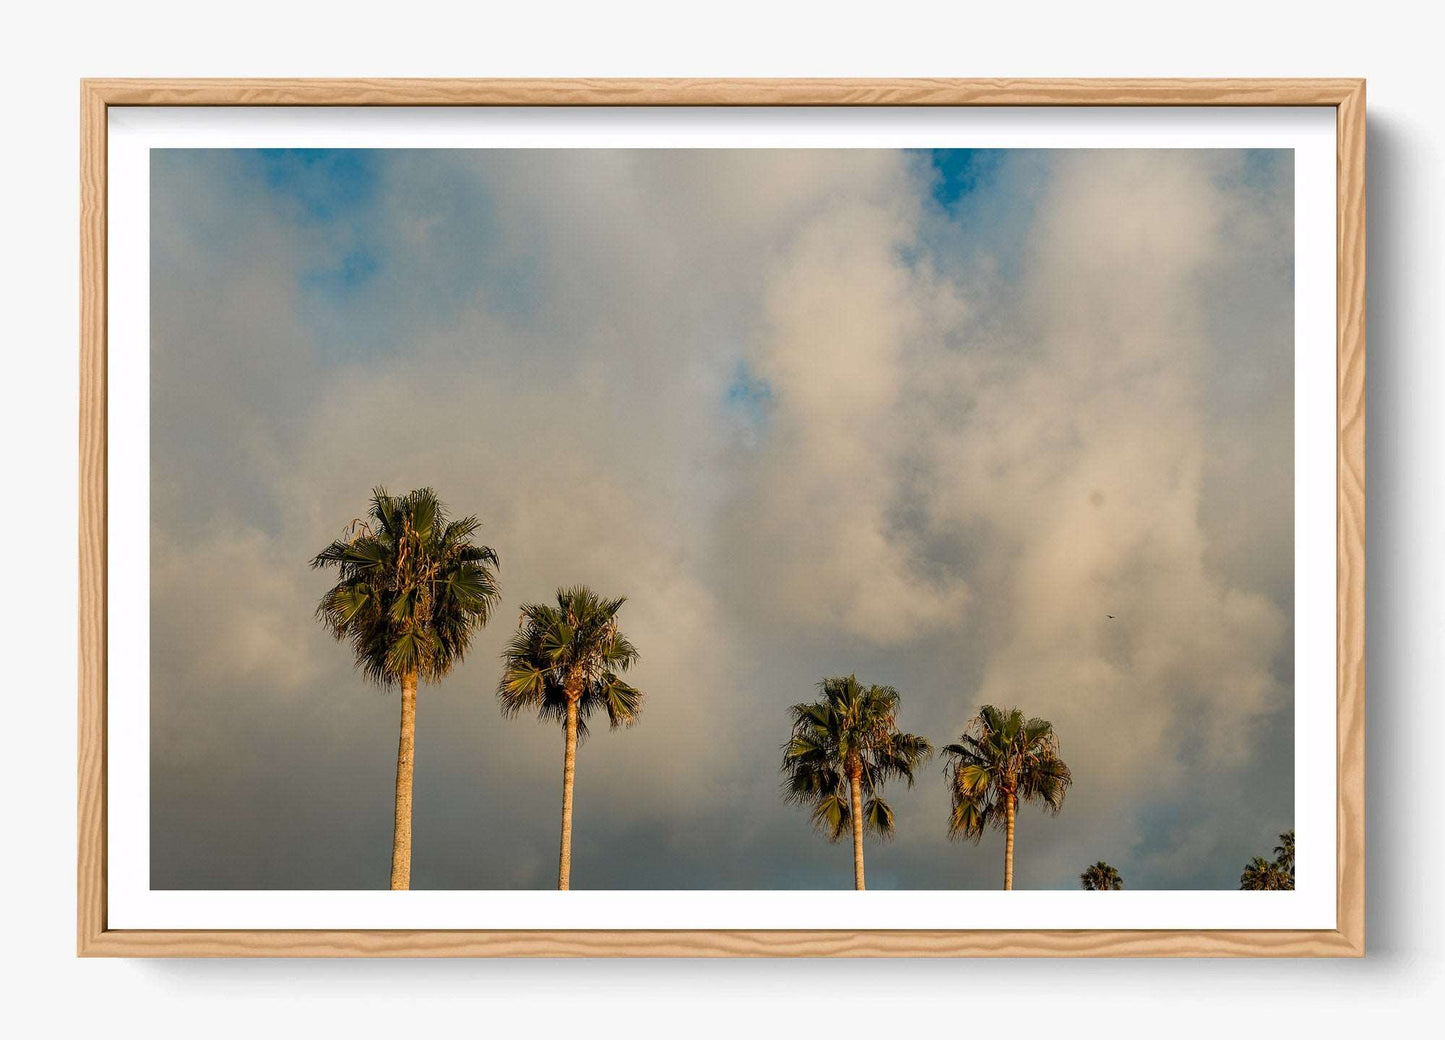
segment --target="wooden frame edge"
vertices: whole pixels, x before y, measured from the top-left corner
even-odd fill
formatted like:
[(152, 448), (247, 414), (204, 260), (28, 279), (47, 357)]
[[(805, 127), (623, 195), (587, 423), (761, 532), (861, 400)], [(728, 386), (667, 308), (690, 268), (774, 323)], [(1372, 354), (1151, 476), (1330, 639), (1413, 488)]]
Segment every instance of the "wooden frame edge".
[(615, 957), (924, 957), (1020, 957), (1197, 958), (1252, 957), (1283, 958), (1360, 956), (1364, 950), (1341, 931), (1256, 931), (1040, 930), (1000, 931), (746, 931), (700, 930), (440, 931), (412, 930), (104, 931), (82, 950), (82, 955), (133, 957), (537, 957), (542, 958)]
[(1336, 602), (1337, 648), (1337, 928), (1362, 955), (1365, 947), (1365, 694), (1366, 482), (1365, 472), (1366, 286), (1366, 162), (1365, 81), (1359, 80), (1337, 107), (1337, 251), (1337, 579)]
[(572, 79), (530, 78), (504, 79), (133, 79), (88, 79), (82, 83), (108, 106), (147, 105), (262, 106), (435, 106), (465, 105), (534, 106), (827, 106), (891, 105), (924, 106), (986, 105), (993, 106), (1189, 106), (1230, 105), (1337, 106), (1347, 102), (1363, 81), (1356, 79), (1149, 79), (959, 79), (937, 78), (861, 79), (654, 79), (622, 78)]
[(106, 195), (107, 126), (105, 92), (90, 82), (81, 83), (80, 367), (79, 434), (78, 742), (77, 940), (79, 954), (98, 952), (106, 934), (106, 671), (107, 551), (106, 528), (107, 469), (106, 264), (107, 220)]
[[(1352, 957), (1365, 953), (1365, 361), (1366, 341), (1365, 80), (1339, 79), (876, 79), (256, 79), (86, 79), (81, 81), (80, 335), (77, 906), (78, 956), (185, 957), (579, 957), (844, 956)], [(462, 105), (708, 106), (1023, 105), (1056, 106), (1324, 106), (1337, 108), (1337, 927), (1333, 930), (1258, 931), (1100, 930), (942, 931), (691, 931), (113, 930), (106, 926), (106, 390), (107, 109), (126, 105), (415, 106)]]

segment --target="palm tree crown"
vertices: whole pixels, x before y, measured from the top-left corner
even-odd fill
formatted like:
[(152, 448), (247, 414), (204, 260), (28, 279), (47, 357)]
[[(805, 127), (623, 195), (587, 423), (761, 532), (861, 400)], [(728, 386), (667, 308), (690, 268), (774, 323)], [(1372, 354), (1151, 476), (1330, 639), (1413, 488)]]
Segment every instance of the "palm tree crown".
[(1293, 891), (1295, 879), (1294, 829), (1291, 829), (1279, 835), (1281, 844), (1274, 848), (1275, 858), (1272, 862), (1261, 856), (1254, 857), (1246, 866), (1240, 877), (1241, 890), (1266, 891)]
[(879, 795), (887, 779), (902, 778), (912, 787), (914, 770), (932, 754), (932, 746), (925, 738), (897, 730), (900, 695), (892, 686), (862, 685), (854, 675), (826, 679), (818, 684), (822, 695), (816, 702), (795, 704), (788, 710), (793, 723), (790, 739), (783, 747), (784, 790), (788, 801), (812, 806), (812, 820), (832, 842), (840, 840), (852, 827), (850, 792), (852, 778), (858, 778), (862, 795), (862, 828), (879, 837), (890, 838), (895, 828), (894, 811)]
[(643, 694), (620, 677), (638, 661), (638, 651), (618, 629), (616, 616), (626, 598), (603, 599), (584, 586), (557, 589), (556, 604), (524, 604), (518, 631), (503, 650), (504, 670), (496, 691), (504, 714), (512, 718), (524, 709), (536, 709), (540, 718), (553, 718), (565, 723), (569, 699), (576, 702), (579, 734), (586, 735), (585, 719), (595, 710), (605, 710), (611, 727), (634, 724), (642, 710)]
[(1005, 827), (1009, 797), (1040, 802), (1055, 815), (1061, 809), (1073, 776), (1059, 755), (1059, 742), (1050, 722), (1039, 718), (1026, 718), (1018, 708), (1004, 710), (984, 704), (956, 744), (948, 744), (943, 750), (950, 758), (946, 768), (953, 801), (949, 827), (949, 836), (978, 842), (986, 826)]
[(377, 487), (373, 490), (368, 519), (353, 521), (348, 536), (334, 541), (312, 559), (312, 568), (337, 567), (337, 581), (321, 598), (315, 614), (336, 639), (350, 642), (358, 666), (369, 679), (383, 686), (394, 686), (410, 673), (432, 683), (440, 680), (465, 656), (473, 633), (487, 622), (496, 603), (498, 557), (492, 549), (471, 541), (481, 524), (474, 515), (450, 521), (432, 488), (420, 488), (398, 498)]
[(1295, 866), (1294, 832), (1292, 828), (1286, 832), (1280, 835), (1281, 844), (1275, 847), (1276, 863), (1293, 878)]
[(1260, 856), (1255, 856), (1245, 868), (1240, 879), (1240, 890), (1263, 891), (1274, 891), (1293, 890), (1293, 877), (1282, 868), (1279, 863), (1270, 861)]
[(1101, 860), (1087, 868), (1080, 876), (1082, 888), (1089, 891), (1118, 891), (1123, 889), (1122, 879), (1117, 870), (1106, 862)]

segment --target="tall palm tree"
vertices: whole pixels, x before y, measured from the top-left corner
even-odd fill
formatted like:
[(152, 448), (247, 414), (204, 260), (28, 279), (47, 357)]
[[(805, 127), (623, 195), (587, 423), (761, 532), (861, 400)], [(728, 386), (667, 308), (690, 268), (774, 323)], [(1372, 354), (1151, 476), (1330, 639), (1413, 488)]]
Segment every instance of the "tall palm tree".
[(474, 632), (487, 623), (498, 597), (496, 552), (471, 540), (482, 524), (474, 515), (451, 520), (432, 488), (421, 488), (399, 497), (374, 488), (367, 518), (352, 521), (345, 537), (335, 540), (312, 559), (312, 568), (337, 567), (338, 577), (317, 606), (316, 615), (337, 640), (349, 642), (362, 674), (384, 688), (400, 686), (402, 706), (395, 793), (390, 889), (410, 888), (412, 791), (414, 766), (415, 720), (418, 682), (439, 683), (464, 657)]
[(1059, 742), (1050, 722), (1039, 718), (1026, 718), (1017, 707), (1005, 710), (984, 704), (962, 734), (959, 743), (947, 745), (943, 750), (949, 758), (946, 769), (952, 796), (949, 837), (978, 842), (989, 824), (1006, 830), (1004, 889), (1012, 890), (1016, 815), (1019, 801), (1039, 801), (1053, 815), (1060, 810), (1073, 777), (1059, 755)]
[(863, 839), (865, 828), (885, 840), (895, 832), (894, 811), (879, 795), (887, 779), (902, 778), (912, 787), (914, 770), (932, 754), (932, 745), (924, 738), (897, 730), (900, 695), (893, 687), (861, 684), (854, 675), (826, 678), (818, 684), (822, 695), (816, 702), (796, 704), (789, 709), (792, 725), (791, 737), (783, 747), (784, 790), (789, 801), (812, 806), (812, 820), (834, 843), (850, 830), (853, 836), (855, 889), (865, 890)]
[(638, 651), (619, 630), (616, 616), (626, 597), (601, 598), (585, 586), (557, 589), (556, 604), (524, 604), (518, 630), (503, 651), (504, 669), (497, 691), (504, 715), (511, 718), (524, 709), (535, 709), (541, 719), (553, 718), (562, 722), (565, 734), (558, 890), (570, 888), (571, 844), (576, 747), (587, 733), (586, 720), (595, 709), (605, 710), (611, 729), (637, 722), (644, 694), (619, 677), (638, 661)]
[(1275, 847), (1274, 851), (1276, 855), (1275, 862), (1293, 878), (1295, 866), (1294, 831), (1293, 828), (1280, 835), (1281, 844)]
[(1240, 890), (1265, 891), (1294, 890), (1293, 879), (1277, 862), (1270, 861), (1260, 856), (1256, 856), (1247, 865), (1240, 878)]
[(1118, 891), (1123, 889), (1122, 879), (1117, 870), (1105, 862), (1101, 860), (1087, 868), (1080, 876), (1082, 888), (1088, 891)]

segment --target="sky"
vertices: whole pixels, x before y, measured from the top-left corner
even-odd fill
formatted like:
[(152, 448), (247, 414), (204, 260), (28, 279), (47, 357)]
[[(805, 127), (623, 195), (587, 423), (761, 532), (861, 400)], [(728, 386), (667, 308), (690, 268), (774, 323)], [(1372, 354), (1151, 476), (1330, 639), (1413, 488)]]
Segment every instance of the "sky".
[[(433, 486), (455, 514), (475, 513), (500, 560), (501, 603), (462, 666), (418, 696), (412, 886), (439, 890), (555, 887), (563, 736), (557, 724), (502, 717), (495, 696), (500, 653), (522, 605), (579, 582), (628, 599), (619, 621), (642, 655), (630, 679), (648, 695), (639, 725), (614, 732), (599, 724), (578, 751), (571, 885), (588, 889), (851, 888), (851, 847), (827, 842), (778, 791), (788, 705), (813, 698), (820, 678), (851, 673), (902, 692), (901, 727), (944, 745), (988, 702), (1051, 719), (1076, 782), (1056, 818), (1025, 804), (1018, 825), (1015, 887), (1074, 889), (1085, 866), (1105, 858), (1133, 889), (1226, 889), (1293, 824), (1293, 160), (1290, 151), (474, 150), (263, 151), (153, 150), (151, 174), (151, 879), (153, 889), (361, 889), (388, 887), (399, 696), (368, 684), (312, 615), (329, 579), (308, 560), (365, 510), (371, 489)], [(896, 837), (866, 847), (870, 888), (1000, 888), (1003, 836), (951, 843), (941, 759), (885, 792), (897, 815)]]

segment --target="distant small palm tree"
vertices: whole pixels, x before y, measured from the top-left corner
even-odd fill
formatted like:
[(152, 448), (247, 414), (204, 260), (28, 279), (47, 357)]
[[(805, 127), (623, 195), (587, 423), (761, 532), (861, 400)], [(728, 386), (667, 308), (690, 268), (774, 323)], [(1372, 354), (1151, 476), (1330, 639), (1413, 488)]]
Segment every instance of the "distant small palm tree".
[(1041, 802), (1054, 815), (1061, 809), (1073, 776), (1059, 755), (1059, 742), (1050, 722), (1040, 718), (1026, 718), (1018, 708), (1004, 710), (985, 704), (963, 733), (959, 743), (945, 746), (943, 751), (949, 758), (946, 768), (952, 798), (949, 837), (978, 842), (989, 825), (1006, 830), (1004, 888), (1012, 890), (1017, 806), (1020, 800)]
[(1275, 862), (1293, 878), (1295, 866), (1294, 830), (1291, 829), (1280, 835), (1281, 844), (1275, 847), (1276, 858)]
[(922, 737), (897, 730), (900, 695), (892, 686), (864, 685), (853, 675), (825, 679), (818, 684), (822, 695), (816, 702), (794, 704), (788, 711), (793, 723), (790, 739), (783, 747), (784, 792), (790, 802), (812, 806), (812, 820), (833, 843), (851, 830), (854, 852), (855, 890), (865, 890), (863, 839), (865, 830), (886, 839), (895, 832), (894, 810), (880, 795), (887, 779), (902, 778), (912, 787), (914, 770), (932, 754), (932, 745)]
[(603, 599), (584, 586), (557, 589), (556, 604), (524, 604), (519, 629), (503, 651), (504, 669), (497, 691), (504, 715), (511, 718), (524, 709), (536, 710), (541, 719), (556, 718), (564, 727), (563, 797), (558, 880), (558, 890), (570, 889), (571, 844), (576, 747), (587, 732), (586, 720), (594, 710), (605, 710), (612, 729), (637, 722), (644, 695), (620, 677), (638, 661), (638, 651), (619, 629), (616, 616), (626, 598)]
[(1240, 878), (1240, 890), (1263, 891), (1293, 890), (1293, 878), (1277, 863), (1256, 855), (1246, 867)]
[(1276, 859), (1272, 861), (1260, 856), (1254, 857), (1243, 871), (1240, 880), (1240, 889), (1257, 891), (1294, 890), (1295, 845), (1293, 828), (1279, 835), (1280, 843), (1274, 849)]
[(1118, 891), (1124, 889), (1122, 879), (1117, 870), (1104, 861), (1101, 860), (1087, 868), (1080, 876), (1082, 888), (1089, 891)]
[(331, 543), (312, 560), (312, 568), (337, 567), (338, 579), (322, 598), (315, 614), (337, 640), (349, 641), (362, 674), (384, 688), (400, 685), (402, 704), (395, 794), (391, 889), (409, 889), (416, 702), (418, 680), (437, 684), (464, 657), (474, 632), (486, 624), (498, 599), (496, 552), (471, 540), (481, 525), (475, 515), (449, 521), (444, 507), (430, 487), (397, 497), (375, 488), (367, 519), (353, 520), (346, 536)]

